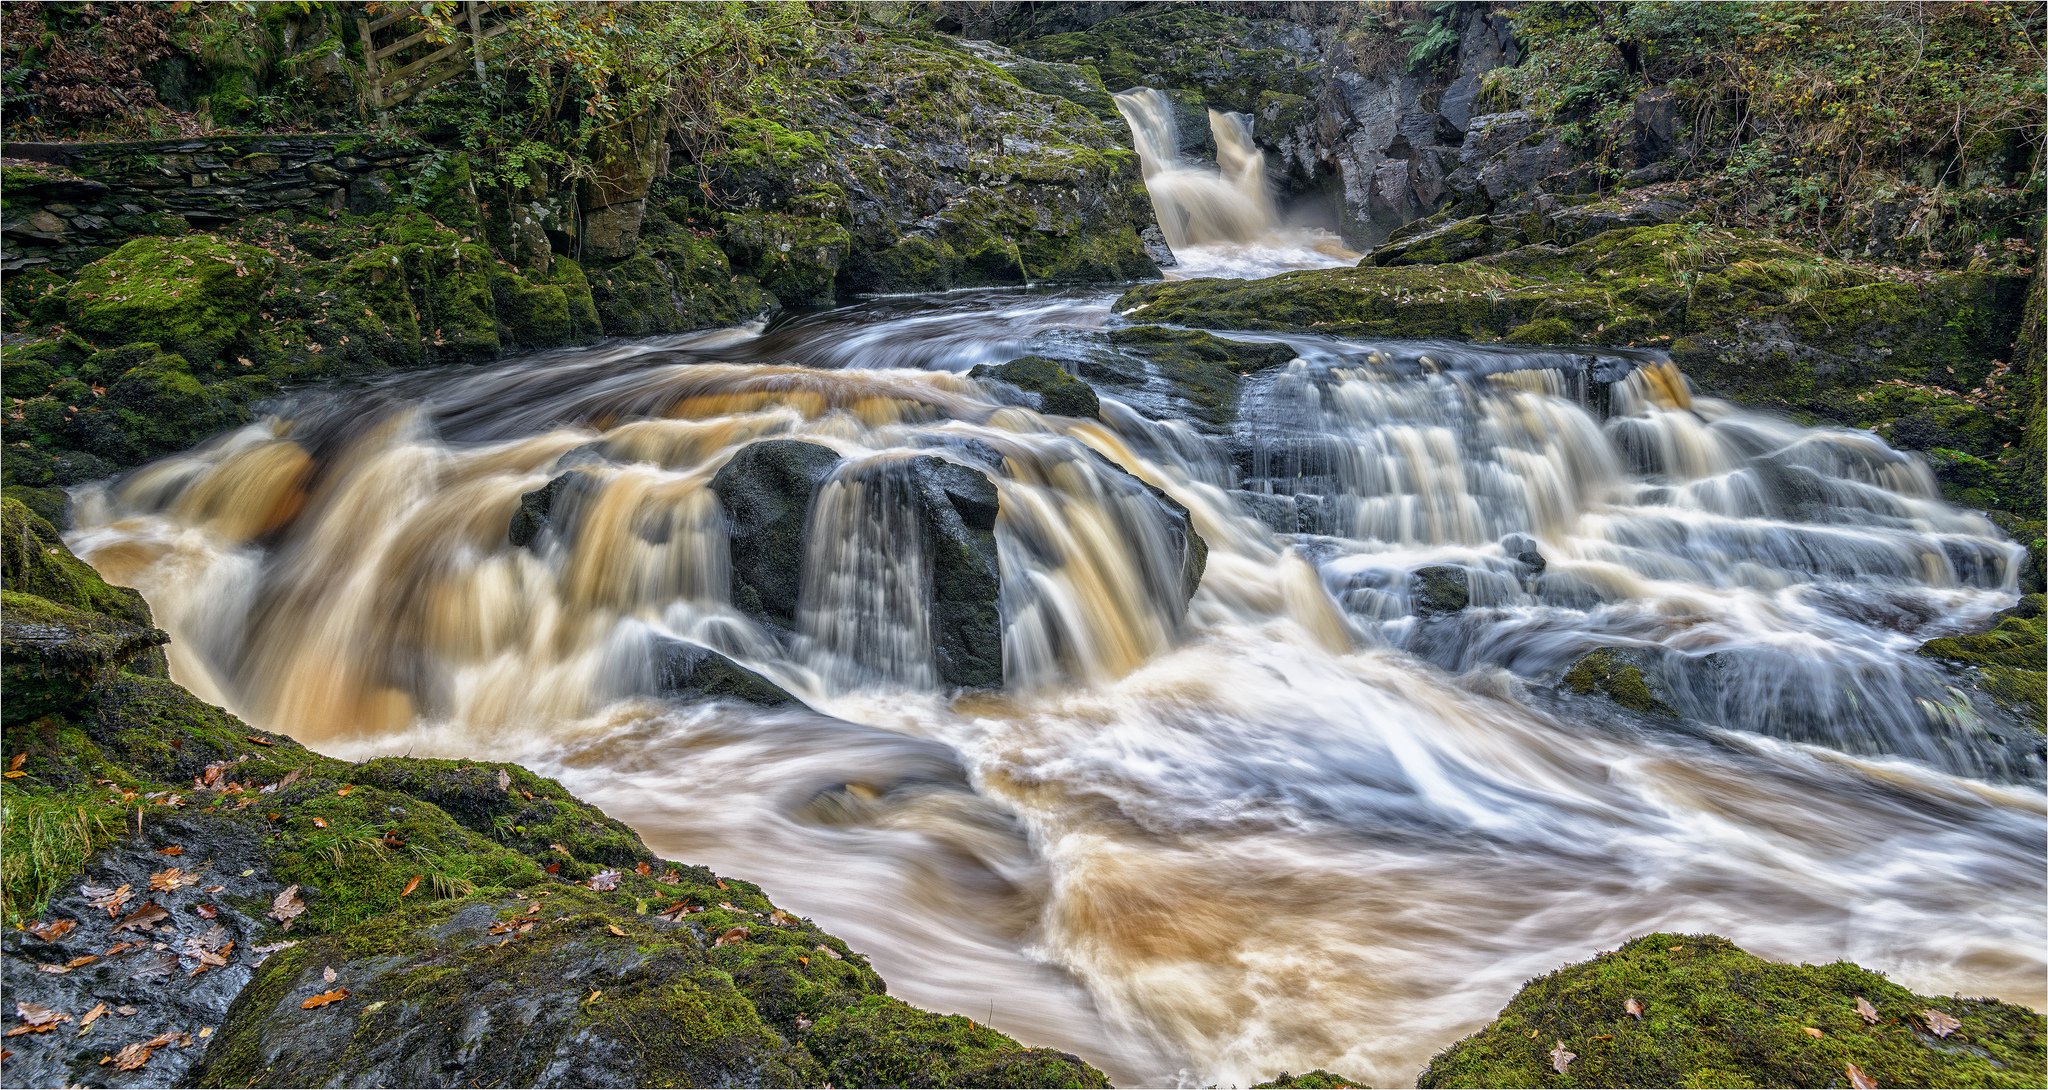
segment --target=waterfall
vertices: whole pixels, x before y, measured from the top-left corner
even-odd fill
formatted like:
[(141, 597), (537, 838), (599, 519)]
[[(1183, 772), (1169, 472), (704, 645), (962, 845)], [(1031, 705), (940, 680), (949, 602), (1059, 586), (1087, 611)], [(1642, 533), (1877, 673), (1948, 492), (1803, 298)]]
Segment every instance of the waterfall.
[[(1920, 991), (1985, 993), (2040, 1004), (2047, 943), (2039, 734), (1969, 704), (1915, 647), (2012, 605), (2024, 552), (1981, 515), (1945, 504), (1925, 463), (1866, 432), (1802, 426), (1699, 395), (1661, 354), (1232, 334), (1287, 346), (1290, 362), (1235, 377), (1232, 424), (1174, 419), (1172, 375), (1103, 336), (1108, 296), (966, 293), (845, 308), (756, 334), (661, 338), (294, 396), (270, 418), (76, 495), (73, 548), (114, 582), (139, 588), (169, 633), (172, 674), (210, 700), (329, 752), (519, 759), (634, 825), (656, 851), (746, 875), (870, 953), (896, 995), (1085, 1056), (1123, 1084), (1242, 1084), (1320, 1066), (1395, 1085), (1488, 1018), (1527, 978), (1650, 930), (1712, 930), (1777, 959), (1865, 961)], [(1099, 420), (1045, 416), (1015, 389), (958, 370), (1027, 347), (1064, 358), (1103, 395)], [(1595, 647), (1630, 655), (1673, 714), (1639, 718), (1561, 690), (1559, 676)], [(676, 645), (725, 656), (801, 699), (776, 709), (673, 694)], [(788, 439), (816, 471), (751, 508), (716, 482), (744, 451)], [(1271, 226), (1251, 191), (1257, 152), (1221, 123), (1212, 204)], [(946, 685), (948, 634), (974, 630), (1002, 661), (986, 687)], [(775, 610), (741, 589), (763, 557), (787, 577)], [(1432, 604), (1422, 576), (1451, 571), (1465, 591), (1462, 609)], [(1171, 132), (1133, 121), (1151, 168), (1170, 164)], [(791, 521), (757, 541), (745, 520), (780, 513)], [(962, 616), (961, 563), (983, 606)]]
[(1162, 90), (1137, 87), (1113, 96), (1130, 129), (1161, 232), (1188, 274), (1264, 276), (1276, 271), (1353, 263), (1358, 258), (1327, 231), (1285, 227), (1280, 221), (1266, 179), (1264, 154), (1253, 140), (1248, 116), (1209, 109), (1208, 122), (1218, 152), (1215, 164), (1196, 163), (1179, 154), (1179, 133), (1172, 102)]
[(1143, 88), (1116, 94), (1115, 99), (1133, 133), (1147, 189), (1151, 194), (1159, 224), (1170, 246), (1177, 251), (1206, 243), (1253, 243), (1278, 228), (1264, 178), (1264, 161), (1240, 115), (1208, 111), (1218, 150), (1218, 162), (1214, 167), (1187, 161), (1178, 154), (1178, 128), (1168, 95), (1156, 89)]

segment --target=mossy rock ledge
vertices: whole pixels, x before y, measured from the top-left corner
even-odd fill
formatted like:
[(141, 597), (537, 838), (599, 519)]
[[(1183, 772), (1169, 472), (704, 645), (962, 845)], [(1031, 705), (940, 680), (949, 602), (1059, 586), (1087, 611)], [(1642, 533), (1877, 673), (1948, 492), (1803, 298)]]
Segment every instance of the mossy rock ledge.
[[(2024, 1007), (1994, 1000), (1920, 995), (1854, 964), (1797, 965), (1766, 961), (1717, 936), (1658, 933), (1637, 938), (1609, 952), (1527, 983), (1490, 1025), (1438, 1054), (1417, 1081), (1423, 1087), (1847, 1087), (1852, 1066), (1880, 1087), (2040, 1087), (2048, 1060), (2048, 1019)], [(1859, 1014), (1859, 998), (1873, 1013)]]
[(164, 677), (146, 607), (70, 555), (47, 524), (12, 497), (5, 499), (4, 620), (11, 672), (4, 740), (12, 774), (0, 784), (8, 836), (0, 841), (0, 981), (11, 1000), (61, 1015), (47, 1030), (8, 1038), (10, 1085), (1045, 1086), (1106, 1087), (1101, 1072), (1070, 1054), (1029, 1047), (964, 1017), (926, 1012), (897, 1001), (862, 956), (742, 880), (655, 856), (629, 828), (515, 764), (392, 757), (350, 764), (249, 726)]

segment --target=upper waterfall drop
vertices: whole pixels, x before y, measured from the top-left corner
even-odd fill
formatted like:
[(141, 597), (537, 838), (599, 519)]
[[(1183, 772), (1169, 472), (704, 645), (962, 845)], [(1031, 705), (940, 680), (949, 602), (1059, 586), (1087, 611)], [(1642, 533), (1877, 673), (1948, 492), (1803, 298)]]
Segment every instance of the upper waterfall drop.
[(1214, 165), (1192, 161), (1179, 154), (1179, 131), (1171, 100), (1161, 89), (1135, 87), (1113, 96), (1129, 127), (1160, 228), (1176, 257), (1206, 275), (1266, 275), (1290, 269), (1350, 264), (1359, 257), (1326, 230), (1284, 227), (1266, 182), (1264, 154), (1254, 142), (1248, 116), (1209, 109), (1207, 118), (1218, 151)]

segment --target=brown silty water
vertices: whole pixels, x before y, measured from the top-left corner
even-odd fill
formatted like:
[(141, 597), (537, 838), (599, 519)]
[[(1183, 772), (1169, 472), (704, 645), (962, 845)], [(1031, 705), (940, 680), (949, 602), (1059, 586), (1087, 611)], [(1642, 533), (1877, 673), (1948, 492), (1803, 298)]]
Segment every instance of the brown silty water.
[[(759, 331), (611, 345), (295, 398), (259, 423), (80, 495), (73, 547), (111, 579), (142, 589), (170, 633), (173, 676), (210, 700), (333, 754), (407, 753), (522, 760), (628, 822), (658, 851), (746, 876), (870, 954), (898, 996), (1078, 1053), (1130, 1085), (1249, 1083), (1282, 1071), (1327, 1067), (1383, 1085), (1411, 1082), (1432, 1053), (1487, 1021), (1525, 979), (1653, 929), (1713, 930), (1774, 958), (1859, 960), (1913, 987), (2043, 1003), (2043, 826), (2039, 749), (2009, 724), (1968, 722), (1912, 647), (2012, 603), (2020, 551), (1980, 517), (1942, 503), (1924, 465), (1863, 433), (1803, 428), (1689, 393), (1682, 375), (1655, 358), (1292, 337), (1288, 365), (1246, 378), (1236, 428), (1204, 431), (1181, 420), (1158, 374), (1101, 339), (1109, 296), (995, 293), (869, 304)], [(1004, 685), (951, 692), (936, 678), (931, 558), (907, 529), (904, 467), (921, 457), (974, 469), (996, 485)], [(841, 456), (810, 510), (796, 624), (777, 631), (733, 604), (727, 515), (709, 481), (739, 450), (769, 438), (802, 438)], [(1607, 644), (1655, 653), (1685, 720), (1662, 728), (1574, 705), (1546, 684), (1580, 653)], [(1016, 390), (962, 372), (1029, 347), (1108, 367), (1102, 420), (1047, 417)], [(803, 705), (769, 709), (664, 696), (655, 663), (673, 639), (717, 649), (789, 690)], [(506, 536), (522, 497), (568, 471), (589, 480), (526, 548)], [(1472, 605), (1447, 617), (1418, 611), (1413, 572), (1432, 565), (1463, 570)], [(1209, 551), (1199, 589), (1185, 601), (1181, 537), (1156, 488), (1185, 510)]]

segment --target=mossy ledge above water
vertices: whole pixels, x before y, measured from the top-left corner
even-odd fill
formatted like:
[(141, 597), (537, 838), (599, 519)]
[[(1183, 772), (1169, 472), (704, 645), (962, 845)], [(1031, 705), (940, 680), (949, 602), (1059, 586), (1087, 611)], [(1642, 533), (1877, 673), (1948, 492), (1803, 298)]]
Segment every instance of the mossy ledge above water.
[[(10, 713), (19, 671), (36, 676), (33, 715), (7, 716), (4, 741), (12, 775), (0, 783), (4, 922), (0, 972), (11, 998), (69, 1015), (59, 1030), (9, 1038), (12, 1085), (748, 1085), (1107, 1086), (1102, 1073), (1070, 1054), (1029, 1047), (964, 1017), (929, 1013), (894, 1000), (863, 957), (811, 923), (776, 907), (756, 885), (657, 857), (626, 827), (516, 764), (389, 757), (356, 764), (320, 756), (284, 736), (254, 729), (161, 676), (142, 603), (70, 556), (47, 523), (8, 497), (4, 577)], [(139, 1069), (111, 1072), (100, 1059), (168, 1032)], [(80, 1035), (78, 1022), (101, 1000), (139, 1008)]]
[[(1637, 938), (1615, 950), (1530, 981), (1489, 1026), (1438, 1054), (1418, 1080), (1420, 1087), (1823, 1087), (1852, 1085), (1851, 1067), (1884, 1087), (2039, 1087), (2048, 1064), (2048, 1020), (2028, 1008), (1992, 1000), (1919, 995), (1853, 963), (1798, 965), (1765, 961), (1716, 936), (1660, 933)], [(1961, 1023), (1941, 1036), (1944, 1017)], [(1872, 1007), (1869, 1016), (1859, 1013), (1859, 999)]]

